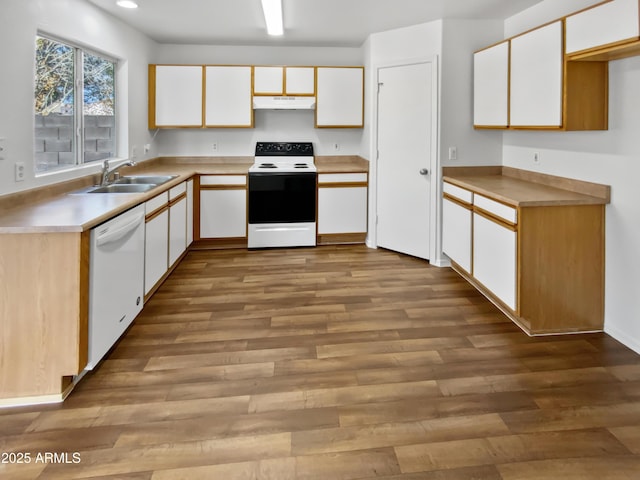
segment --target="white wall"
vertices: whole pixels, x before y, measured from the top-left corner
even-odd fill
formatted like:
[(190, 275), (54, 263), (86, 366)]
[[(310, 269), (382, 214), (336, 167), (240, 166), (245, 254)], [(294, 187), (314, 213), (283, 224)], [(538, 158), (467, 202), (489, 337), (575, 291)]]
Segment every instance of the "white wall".
[[(640, 353), (640, 296), (637, 289), (640, 284), (640, 191), (637, 180), (640, 176), (640, 143), (637, 136), (640, 131), (640, 96), (637, 89), (640, 84), (640, 56), (609, 63), (609, 130), (601, 132), (504, 132), (503, 165), (610, 185), (612, 189), (612, 200), (606, 211), (606, 252), (605, 331)], [(506, 35), (512, 35), (537, 24), (557, 18), (567, 13), (567, 7), (554, 0), (546, 0), (531, 12), (531, 17), (523, 14), (504, 23)], [(540, 152), (540, 165), (533, 165), (533, 151)]]
[[(0, 7), (0, 41), (5, 47), (0, 52), (0, 63), (2, 70), (0, 77), (0, 137), (6, 139), (5, 159), (0, 161), (0, 195), (6, 194), (89, 174), (99, 170), (99, 165), (93, 165), (78, 171), (51, 174), (35, 178), (33, 149), (34, 137), (33, 91), (34, 87), (35, 38), (38, 31), (85, 46), (119, 59), (119, 111), (127, 122), (120, 124), (119, 135), (120, 155), (127, 156), (127, 145), (142, 145), (148, 141), (146, 102), (139, 100), (146, 97), (147, 85), (147, 65), (155, 43), (85, 1), (79, 0), (2, 0)], [(17, 184), (14, 180), (14, 162), (24, 162), (26, 166), (26, 180)]]
[[(443, 20), (443, 30), (441, 72), (442, 87), (441, 92), (441, 134), (440, 157), (442, 166), (500, 165), (502, 158), (502, 136), (499, 132), (483, 130), (474, 130), (473, 125), (473, 82), (468, 79), (473, 79), (473, 52), (502, 40), (503, 21), (494, 20)], [(457, 149), (457, 161), (448, 160), (448, 149), (454, 145)]]
[[(154, 146), (159, 155), (179, 155), (202, 156), (220, 155), (227, 156), (253, 156), (256, 141), (310, 141), (314, 143), (316, 155), (362, 155), (363, 129), (314, 129), (314, 111), (255, 111), (255, 125), (253, 129), (244, 129), (158, 130)], [(160, 45), (154, 58), (154, 63), (199, 64), (299, 65), (306, 66), (329, 65), (363, 65), (364, 60), (361, 48), (240, 46), (175, 45)], [(339, 143), (339, 151), (335, 151), (333, 145)], [(213, 152), (213, 143), (217, 144), (217, 152)]]

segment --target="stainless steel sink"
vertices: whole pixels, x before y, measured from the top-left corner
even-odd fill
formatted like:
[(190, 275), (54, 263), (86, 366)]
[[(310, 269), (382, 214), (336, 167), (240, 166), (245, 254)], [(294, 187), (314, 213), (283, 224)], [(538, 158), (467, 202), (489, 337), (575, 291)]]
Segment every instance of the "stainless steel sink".
[(158, 185), (152, 183), (142, 184), (118, 184), (114, 183), (109, 185), (104, 186), (100, 186), (92, 188), (86, 191), (86, 193), (137, 193), (144, 192), (156, 187)]
[(114, 182), (114, 184), (121, 185), (146, 185), (150, 184), (155, 185), (160, 185), (169, 181), (177, 177), (177, 175), (167, 175), (145, 176), (139, 175), (141, 176), (126, 176), (119, 179)]

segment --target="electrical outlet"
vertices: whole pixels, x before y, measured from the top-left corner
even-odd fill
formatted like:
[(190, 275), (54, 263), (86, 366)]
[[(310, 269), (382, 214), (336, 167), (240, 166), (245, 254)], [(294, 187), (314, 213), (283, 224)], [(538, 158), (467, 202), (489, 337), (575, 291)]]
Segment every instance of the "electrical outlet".
[(340, 151), (340, 144), (336, 142), (336, 143), (333, 144), (333, 150), (336, 151)]
[(213, 152), (217, 152), (218, 150), (218, 144), (219, 143), (216, 142), (212, 143), (212, 150)]
[(6, 139), (4, 138), (0, 138), (0, 160), (4, 160), (6, 157)]
[(25, 179), (25, 166), (24, 162), (16, 162), (15, 165), (15, 181), (17, 182), (24, 181)]
[(451, 147), (449, 147), (448, 155), (448, 159), (451, 161), (457, 160), (457, 147), (453, 146)]
[(145, 144), (144, 147), (144, 153), (146, 154), (150, 151), (151, 147), (151, 145), (149, 144)]
[(538, 152), (534, 152), (533, 155), (533, 160), (534, 164), (539, 164), (540, 162), (540, 153)]
[(135, 160), (137, 157), (137, 146), (133, 146), (131, 149), (131, 153), (130, 158), (131, 160)]

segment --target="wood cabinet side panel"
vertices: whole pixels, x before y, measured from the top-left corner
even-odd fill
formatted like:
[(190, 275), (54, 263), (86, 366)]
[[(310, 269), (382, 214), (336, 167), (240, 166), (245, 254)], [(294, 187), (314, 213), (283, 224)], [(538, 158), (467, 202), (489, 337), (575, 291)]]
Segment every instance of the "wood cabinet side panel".
[(89, 337), (89, 290), (90, 268), (90, 249), (91, 231), (84, 231), (81, 235), (79, 275), (80, 273), (79, 286), (79, 310), (78, 314), (79, 318), (78, 331), (78, 368), (76, 374), (80, 373), (88, 363)]
[(80, 308), (87, 301), (81, 297), (82, 286), (81, 249), (81, 235), (77, 233), (49, 233), (41, 234), (0, 235), (0, 398), (13, 398), (62, 394), (62, 376), (77, 375), (80, 361)]
[(531, 334), (595, 330), (602, 330), (604, 313), (604, 205), (535, 208), (521, 209), (519, 244), (520, 268), (520, 316), (531, 322)]
[(608, 126), (608, 62), (588, 62), (570, 61), (565, 64), (564, 126), (566, 130), (606, 130)]

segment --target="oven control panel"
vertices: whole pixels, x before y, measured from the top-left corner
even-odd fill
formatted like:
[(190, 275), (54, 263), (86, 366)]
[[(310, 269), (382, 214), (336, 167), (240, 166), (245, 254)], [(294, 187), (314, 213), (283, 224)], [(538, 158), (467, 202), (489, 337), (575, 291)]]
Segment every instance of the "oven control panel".
[(255, 156), (314, 156), (313, 146), (312, 142), (257, 142), (255, 152)]

